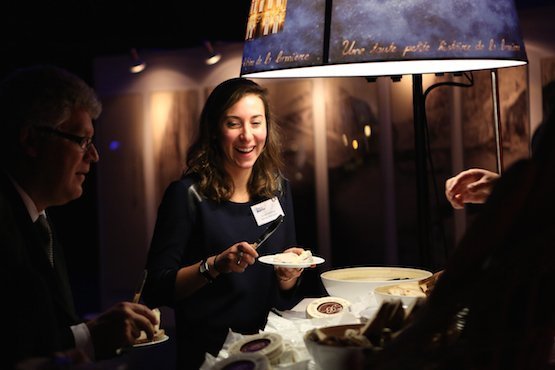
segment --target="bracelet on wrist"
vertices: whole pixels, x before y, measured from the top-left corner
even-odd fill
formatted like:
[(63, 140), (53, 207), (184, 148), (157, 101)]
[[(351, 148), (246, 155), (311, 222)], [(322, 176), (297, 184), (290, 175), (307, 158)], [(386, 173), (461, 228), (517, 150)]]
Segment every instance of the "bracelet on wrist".
[(208, 260), (206, 259), (204, 260), (202, 260), (199, 267), (199, 271), (202, 276), (210, 283), (214, 282), (214, 279), (210, 273), (209, 270)]

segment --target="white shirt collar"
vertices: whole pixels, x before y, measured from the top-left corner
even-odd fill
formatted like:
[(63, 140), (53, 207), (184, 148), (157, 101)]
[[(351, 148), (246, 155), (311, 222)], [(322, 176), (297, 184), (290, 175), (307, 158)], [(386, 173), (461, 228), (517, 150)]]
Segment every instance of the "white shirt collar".
[(35, 204), (28, 194), (23, 190), (13, 178), (8, 173), (8, 176), (17, 191), (20, 195), (25, 206), (33, 222), (37, 220), (40, 215), (44, 215), (46, 217), (46, 211), (39, 212)]

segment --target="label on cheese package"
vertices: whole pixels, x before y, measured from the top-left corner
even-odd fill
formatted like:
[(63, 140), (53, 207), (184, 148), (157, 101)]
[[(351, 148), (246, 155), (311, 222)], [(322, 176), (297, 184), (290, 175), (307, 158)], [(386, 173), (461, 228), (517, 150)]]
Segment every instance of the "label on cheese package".
[(308, 318), (318, 318), (329, 317), (339, 315), (347, 312), (350, 305), (350, 302), (342, 298), (329, 296), (331, 297), (324, 297), (317, 299), (313, 301), (307, 306), (306, 310), (306, 314)]

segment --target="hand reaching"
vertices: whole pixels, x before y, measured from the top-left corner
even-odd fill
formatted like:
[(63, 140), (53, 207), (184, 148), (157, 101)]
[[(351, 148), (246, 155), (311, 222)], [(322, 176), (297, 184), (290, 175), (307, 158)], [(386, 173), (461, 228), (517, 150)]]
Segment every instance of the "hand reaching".
[(491, 192), (494, 184), (500, 176), (499, 174), (484, 169), (474, 168), (461, 172), (455, 176), (448, 179), (445, 185), (445, 195), (448, 200), (455, 209), (463, 209), (465, 203), (485, 203)]
[(127, 347), (133, 345), (143, 329), (150, 340), (153, 336), (154, 332), (154, 325), (158, 324), (156, 315), (147, 307), (141, 304), (126, 302), (122, 302), (117, 304), (99, 316), (87, 322), (87, 326), (90, 332), (95, 352), (95, 356), (97, 360), (113, 357), (118, 349)]

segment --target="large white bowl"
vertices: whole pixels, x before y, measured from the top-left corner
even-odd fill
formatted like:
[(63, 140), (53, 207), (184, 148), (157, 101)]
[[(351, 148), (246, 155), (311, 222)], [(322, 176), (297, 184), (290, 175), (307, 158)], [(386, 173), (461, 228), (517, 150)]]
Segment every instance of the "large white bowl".
[(401, 282), (416, 282), (432, 275), (432, 272), (426, 270), (404, 267), (351, 267), (326, 271), (320, 275), (323, 285), (330, 296), (335, 296), (343, 298), (353, 302), (363, 298), (368, 295), (372, 295), (375, 288), (380, 286), (397, 284)]
[[(348, 346), (335, 346), (323, 344), (318, 342), (314, 333), (315, 329), (311, 329), (305, 333), (304, 338), (305, 345), (310, 355), (321, 370), (345, 370), (362, 369), (365, 361), (364, 347)], [(350, 324), (346, 325), (340, 325), (320, 328), (325, 334), (342, 337), (347, 329), (360, 329), (364, 324)]]

